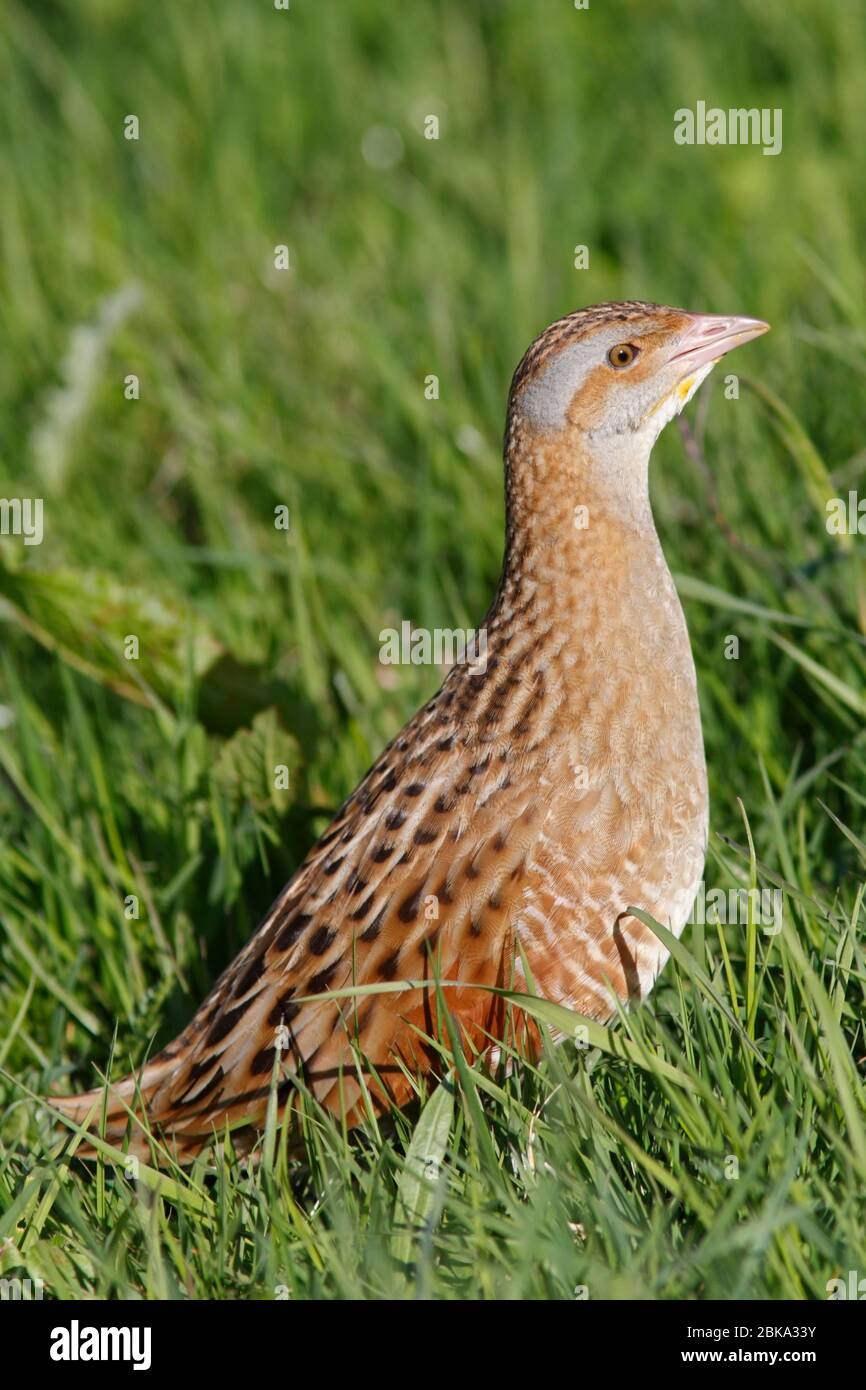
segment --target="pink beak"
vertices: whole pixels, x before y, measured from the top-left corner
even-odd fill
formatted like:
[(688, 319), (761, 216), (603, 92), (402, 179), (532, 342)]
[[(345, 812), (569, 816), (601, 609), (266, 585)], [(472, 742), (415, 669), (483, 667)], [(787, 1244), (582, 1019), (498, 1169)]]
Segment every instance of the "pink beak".
[(694, 314), (675, 351), (667, 361), (672, 362), (681, 362), (685, 371), (691, 371), (707, 363), (716, 361), (734, 348), (742, 345), (768, 331), (771, 326), (762, 320), (740, 316), (725, 316)]

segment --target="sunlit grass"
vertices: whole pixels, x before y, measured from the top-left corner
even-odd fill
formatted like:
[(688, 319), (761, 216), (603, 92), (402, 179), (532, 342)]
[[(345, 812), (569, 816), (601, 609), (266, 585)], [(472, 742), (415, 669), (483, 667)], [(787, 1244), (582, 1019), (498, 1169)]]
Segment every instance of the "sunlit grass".
[[(0, 45), (0, 136), (5, 154), (0, 250), (0, 495), (44, 497), (44, 545), (0, 541), (0, 1270), (44, 1278), (48, 1294), (157, 1297), (824, 1298), (828, 1279), (866, 1266), (866, 1143), (863, 1093), (866, 627), (861, 538), (827, 535), (825, 500), (864, 485), (866, 36), (854, 6), (794, 1), (615, 6), (414, 4), (399, 12), (381, 0), (263, 6), (65, 3), (9, 6)], [(310, 1105), (300, 1155), (272, 1129), (257, 1167), (224, 1153), (169, 1182), (67, 1162), (70, 1142), (30, 1096), (92, 1083), (114, 1047), (117, 1073), (175, 1034), (378, 751), (437, 684), (437, 672), (405, 667), (392, 687), (377, 666), (380, 631), (405, 619), (433, 628), (477, 625), (495, 585), (502, 542), (500, 437), (509, 375), (533, 333), (570, 307), (621, 296), (766, 317), (775, 331), (731, 361), (740, 389), (732, 400), (720, 369), (654, 454), (653, 493), (659, 529), (684, 599), (698, 672), (713, 805), (708, 886), (781, 889), (783, 927), (692, 925), (647, 1007), (576, 1044), (547, 1048), (541, 1064), (490, 1078), (470, 1060), (425, 1103), (350, 1136)], [(673, 111), (696, 100), (784, 109), (783, 153), (674, 146)], [(397, 131), (396, 162), (382, 169), (363, 157), (371, 126)], [(270, 768), (290, 769), (291, 796), (274, 796)], [(140, 140), (122, 139), (126, 114), (139, 114)], [(574, 270), (574, 245), (590, 246), (590, 270)], [(426, 114), (440, 115), (440, 140), (423, 139)], [(290, 247), (290, 270), (273, 269), (278, 244)], [(289, 507), (290, 532), (274, 529), (275, 507)], [(139, 661), (123, 656), (128, 634), (139, 635)]]

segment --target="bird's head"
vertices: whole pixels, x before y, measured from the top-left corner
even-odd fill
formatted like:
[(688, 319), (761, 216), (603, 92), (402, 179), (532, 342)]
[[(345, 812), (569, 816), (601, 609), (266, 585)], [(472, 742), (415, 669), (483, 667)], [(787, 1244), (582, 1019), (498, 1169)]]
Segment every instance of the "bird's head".
[(748, 317), (707, 315), (641, 302), (599, 304), (566, 316), (550, 326), (532, 344), (517, 369), (511, 387), (509, 414), (512, 423), (521, 418), (531, 429), (546, 433), (574, 429), (601, 442), (607, 438), (651, 447), (661, 428), (681, 410), (718, 360), (731, 350), (768, 331), (768, 323)]

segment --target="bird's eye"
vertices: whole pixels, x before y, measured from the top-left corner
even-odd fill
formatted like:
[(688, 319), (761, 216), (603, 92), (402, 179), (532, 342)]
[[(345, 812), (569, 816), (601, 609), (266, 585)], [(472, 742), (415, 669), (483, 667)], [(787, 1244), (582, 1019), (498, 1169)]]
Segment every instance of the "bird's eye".
[(628, 366), (635, 360), (638, 355), (639, 349), (633, 345), (628, 343), (624, 343), (613, 346), (608, 354), (608, 360), (611, 365), (616, 368), (622, 368)]

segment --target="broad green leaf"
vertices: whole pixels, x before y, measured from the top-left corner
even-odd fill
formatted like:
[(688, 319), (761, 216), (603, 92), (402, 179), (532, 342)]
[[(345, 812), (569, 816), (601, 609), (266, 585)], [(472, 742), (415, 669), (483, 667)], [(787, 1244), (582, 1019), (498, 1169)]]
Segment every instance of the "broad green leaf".
[(454, 1106), (453, 1086), (443, 1081), (424, 1106), (412, 1136), (398, 1185), (394, 1208), (394, 1233), (390, 1248), (395, 1259), (404, 1264), (410, 1264), (415, 1239), (433, 1213), (440, 1174), (447, 1147), (452, 1122)]
[(276, 788), (275, 769), (285, 767), (290, 780), (301, 759), (297, 741), (282, 725), (276, 709), (271, 708), (261, 712), (254, 717), (250, 728), (239, 729), (222, 747), (214, 763), (212, 775), (218, 787), (235, 806), (245, 802), (260, 810), (270, 806), (283, 815), (292, 803), (290, 797)]

